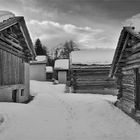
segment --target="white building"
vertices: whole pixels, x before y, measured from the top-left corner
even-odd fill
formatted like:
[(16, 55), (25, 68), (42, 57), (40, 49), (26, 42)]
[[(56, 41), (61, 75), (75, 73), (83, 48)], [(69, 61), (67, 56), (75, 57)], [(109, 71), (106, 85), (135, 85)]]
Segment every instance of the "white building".
[(30, 80), (47, 81), (46, 80), (46, 71), (47, 57), (44, 55), (39, 55), (36, 57), (36, 61), (31, 61), (30, 64)]

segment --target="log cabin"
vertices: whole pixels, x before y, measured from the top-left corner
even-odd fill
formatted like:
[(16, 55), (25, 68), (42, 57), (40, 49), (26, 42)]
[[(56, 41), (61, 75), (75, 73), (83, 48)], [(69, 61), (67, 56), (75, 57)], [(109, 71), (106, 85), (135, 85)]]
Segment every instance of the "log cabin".
[(1, 22), (0, 23), (0, 101), (9, 102), (26, 102), (29, 98), (30, 93), (29, 86), (30, 86), (29, 81), (29, 61), (35, 58), (36, 53), (35, 52), (27, 27), (25, 22), (24, 17), (17, 17), (13, 16), (13, 17), (7, 19)]
[[(109, 77), (109, 73), (112, 59), (113, 55), (113, 52), (106, 52), (98, 50), (95, 49), (94, 51), (90, 50), (91, 51), (76, 51), (71, 53), (70, 56), (70, 83), (72, 90), (72, 92), (77, 93), (91, 93), (108, 94), (112, 94), (115, 83), (114, 80), (110, 79)], [(112, 91), (110, 90), (112, 87)], [(107, 56), (105, 55), (106, 53), (107, 55)]]
[(66, 84), (69, 78), (69, 60), (67, 59), (58, 59), (55, 61), (54, 68), (54, 77), (57, 81), (58, 79), (58, 82), (62, 84)]
[(111, 68), (110, 73), (110, 77), (114, 77), (116, 80), (118, 91), (118, 100), (116, 103), (117, 106), (127, 113), (132, 115), (137, 116), (140, 114), (139, 112), (140, 108), (140, 35), (139, 33), (135, 31), (134, 27), (124, 27), (121, 32), (118, 42), (114, 57), (113, 59)]

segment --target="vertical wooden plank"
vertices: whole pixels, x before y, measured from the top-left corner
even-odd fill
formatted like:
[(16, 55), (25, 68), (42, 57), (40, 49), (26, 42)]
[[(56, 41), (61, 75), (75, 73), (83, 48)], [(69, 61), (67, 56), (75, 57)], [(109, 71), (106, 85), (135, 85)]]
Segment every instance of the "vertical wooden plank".
[(24, 61), (22, 61), (22, 59), (17, 56), (14, 55), (6, 51), (0, 49), (0, 86), (5, 85), (23, 84), (24, 84)]
[(0, 87), (2, 84), (2, 50), (0, 48)]
[(22, 61), (22, 84), (26, 83), (25, 82), (25, 67), (24, 63), (26, 62)]
[(16, 82), (16, 60), (14, 54), (13, 57), (13, 67), (14, 65), (13, 70), (14, 70), (13, 73), (14, 74), (13, 77), (13, 84), (17, 83)]
[(10, 56), (12, 56), (9, 52), (9, 83), (11, 86), (12, 82), (12, 57)]
[(13, 55), (11, 53), (11, 82), (12, 86), (14, 82), (14, 68), (13, 59)]
[(2, 59), (1, 63), (2, 67), (1, 70), (2, 70), (1, 74), (2, 72), (1, 77), (2, 81), (1, 79), (1, 85), (3, 85), (4, 81), (3, 77), (4, 78), (3, 72), (4, 72), (3, 68), (4, 70), (4, 65), (3, 67), (4, 61), (4, 54), (2, 50), (1, 55), (1, 61)]
[(14, 60), (15, 64), (15, 83), (14, 84), (18, 83), (17, 82), (17, 57), (15, 55), (15, 62)]
[(7, 76), (6, 72), (7, 74), (6, 69), (7, 71), (6, 66), (7, 65), (6, 58), (6, 53), (7, 52), (3, 51), (3, 59), (4, 59), (3, 63), (4, 61), (3, 66), (3, 72), (4, 70), (3, 76), (4, 76), (3, 80), (3, 84), (6, 85), (6, 76)]
[(6, 52), (6, 56), (7, 62), (6, 61), (7, 65), (6, 64), (7, 68), (6, 66), (7, 70), (6, 81), (6, 85), (9, 85), (10, 84), (9, 77), (9, 65), (10, 67), (9, 60), (9, 54), (10, 53)]
[(19, 79), (20, 77), (19, 70), (20, 58), (17, 57), (17, 61), (18, 59), (17, 64), (17, 83), (20, 84), (20, 80)]

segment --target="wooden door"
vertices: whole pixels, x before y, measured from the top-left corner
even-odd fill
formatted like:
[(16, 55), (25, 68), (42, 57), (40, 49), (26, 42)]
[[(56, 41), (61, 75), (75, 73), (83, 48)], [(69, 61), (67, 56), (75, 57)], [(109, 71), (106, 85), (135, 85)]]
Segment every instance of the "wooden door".
[(65, 71), (59, 71), (58, 74), (58, 80), (60, 83), (65, 84), (67, 80), (67, 72)]
[(135, 88), (136, 93), (135, 98), (135, 103), (136, 109), (140, 109), (140, 73), (138, 68), (136, 68), (135, 71), (135, 75), (136, 81), (135, 79), (136, 84), (135, 82), (135, 86), (136, 90)]
[(12, 98), (13, 102), (17, 102), (18, 93), (18, 89), (17, 91), (16, 89), (12, 91)]

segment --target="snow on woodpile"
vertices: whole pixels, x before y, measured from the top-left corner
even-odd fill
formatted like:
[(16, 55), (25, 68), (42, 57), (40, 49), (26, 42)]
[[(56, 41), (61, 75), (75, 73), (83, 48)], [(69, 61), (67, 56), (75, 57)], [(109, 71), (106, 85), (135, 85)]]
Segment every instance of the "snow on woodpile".
[(7, 20), (10, 18), (14, 17), (15, 15), (12, 13), (8, 11), (1, 11), (0, 9), (0, 22), (4, 22), (2, 21)]
[(71, 64), (79, 64), (86, 65), (101, 64), (111, 64), (112, 62), (113, 57), (114, 53), (111, 49), (110, 51), (106, 50), (95, 49), (93, 50), (89, 50), (75, 51), (71, 53)]
[(49, 73), (53, 73), (53, 67), (49, 66), (46, 66), (46, 72)]
[(55, 63), (54, 69), (58, 69), (67, 70), (69, 69), (69, 60), (67, 59), (58, 59), (60, 60), (56, 60)]

